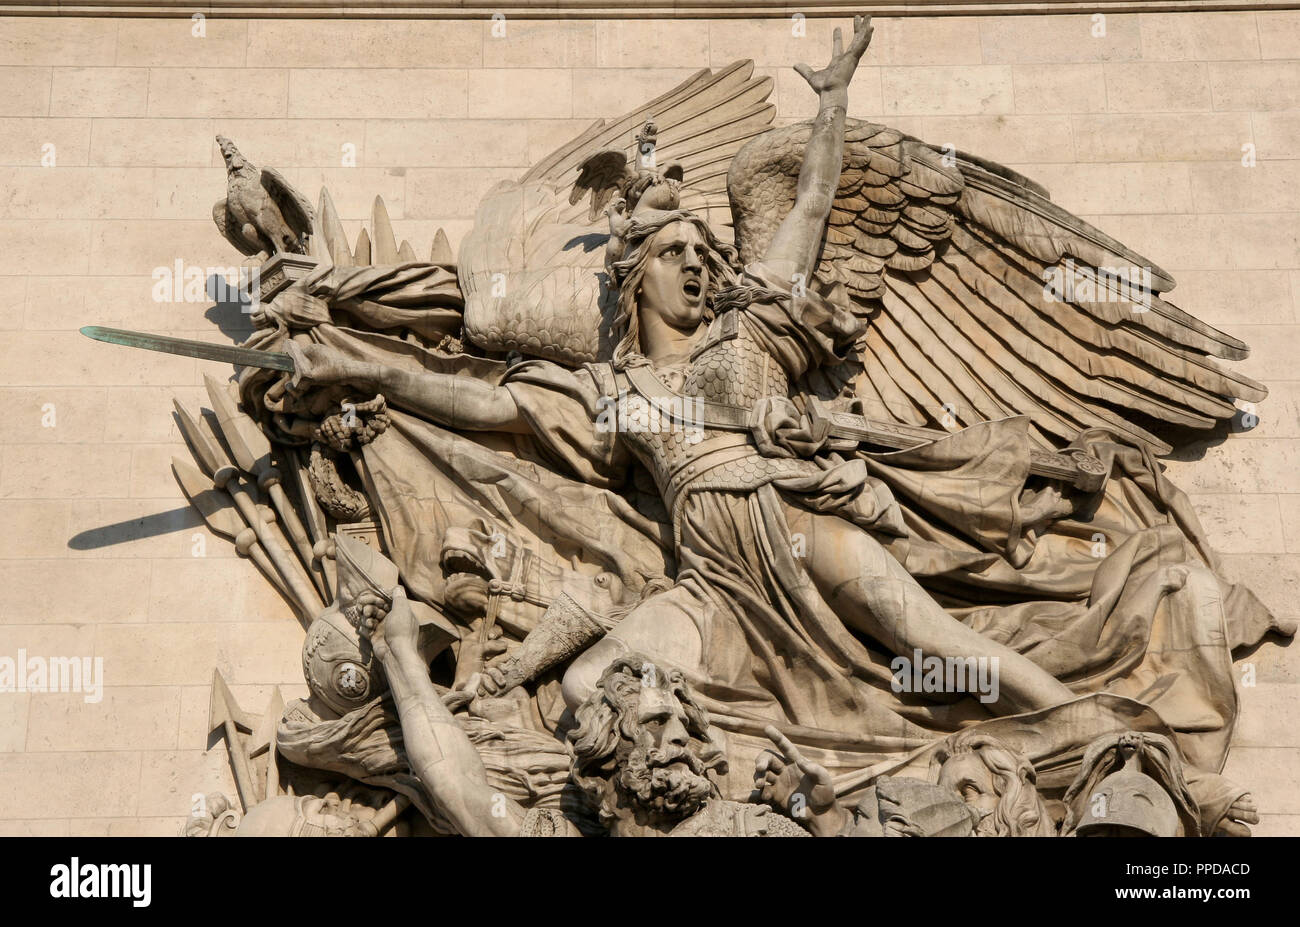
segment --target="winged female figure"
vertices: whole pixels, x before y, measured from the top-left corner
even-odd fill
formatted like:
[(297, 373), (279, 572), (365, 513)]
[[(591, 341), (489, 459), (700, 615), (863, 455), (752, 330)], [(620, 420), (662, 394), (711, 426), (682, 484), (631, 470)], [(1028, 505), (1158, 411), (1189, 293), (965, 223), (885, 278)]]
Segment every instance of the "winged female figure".
[[(1186, 498), (1164, 479), (1153, 454), (1169, 450), (1168, 429), (1208, 428), (1233, 414), (1233, 399), (1262, 399), (1261, 386), (1217, 367), (1211, 357), (1244, 357), (1245, 346), (1163, 301), (1169, 275), (1053, 204), (1039, 186), (1002, 167), (847, 117), (849, 84), (873, 34), (869, 18), (858, 17), (847, 45), (837, 30), (826, 68), (797, 67), (820, 101), (812, 123), (762, 131), (753, 98), (734, 123), (674, 137), (671, 107), (699, 113), (703, 103), (673, 97), (655, 114), (659, 139), (688, 156), (662, 170), (650, 160), (634, 171), (595, 146), (628, 130), (644, 111), (576, 139), (483, 209), (540, 209), (546, 220), (480, 222), (462, 249), (459, 271), (468, 331), (502, 293), (488, 294), (488, 281), (504, 276), (509, 298), (571, 300), (555, 280), (578, 280), (591, 314), (512, 334), (510, 321), (479, 328), (480, 340), (530, 356), (511, 363), (383, 362), (319, 336), (287, 341), (296, 369), (289, 395), (340, 385), (382, 395), (393, 410), (460, 434), (527, 439), (529, 461), (565, 481), (632, 497), (647, 476), (661, 506), (666, 583), (647, 583), (609, 631), (564, 668), (562, 694), (570, 709), (582, 703), (613, 659), (635, 652), (682, 673), (730, 742), (737, 795), (748, 788), (743, 755), (765, 749), (769, 724), (852, 787), (945, 732), (1008, 715), (1051, 728), (1027, 753), (1064, 769), (1089, 738), (1132, 725), (1175, 735), (1193, 767), (1220, 768), (1235, 711), (1230, 650), (1282, 628), (1248, 591), (1222, 580)], [(898, 428), (945, 424), (951, 433), (899, 452), (872, 451), (842, 440), (811, 412), (822, 401)], [(1101, 459), (1111, 483), (1090, 493), (1030, 476), (1034, 451), (1068, 443)], [(522, 500), (523, 521), (556, 523), (566, 498)], [(992, 668), (981, 692), (952, 686), (952, 666)], [(581, 173), (567, 203), (537, 186), (577, 167)], [(710, 223), (724, 176), (735, 236)], [(1044, 284), (1065, 262), (1083, 285), (1065, 292)], [(1243, 798), (1215, 781), (1214, 819)], [(653, 537), (653, 522), (616, 503), (616, 515)], [(948, 685), (928, 685), (934, 659), (949, 671)], [(1146, 267), (1135, 287), (1109, 267)], [(398, 473), (384, 484), (401, 500), (411, 481)], [(459, 444), (440, 450), (452, 465), (468, 450)], [(402, 438), (400, 420), (371, 447)], [(705, 157), (726, 136), (726, 159)], [(605, 209), (610, 233), (592, 224)]]

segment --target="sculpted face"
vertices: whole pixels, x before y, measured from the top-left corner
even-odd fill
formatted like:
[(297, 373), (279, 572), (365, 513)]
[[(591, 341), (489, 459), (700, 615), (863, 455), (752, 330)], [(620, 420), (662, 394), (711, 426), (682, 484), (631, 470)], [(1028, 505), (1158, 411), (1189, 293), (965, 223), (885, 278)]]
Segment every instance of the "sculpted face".
[(705, 297), (708, 284), (708, 269), (704, 262), (705, 242), (699, 230), (690, 222), (678, 221), (665, 226), (656, 233), (649, 246), (649, 254), (640, 286), (638, 312), (655, 314), (672, 327), (684, 331), (693, 331), (702, 321), (705, 310)]
[(691, 739), (687, 727), (689, 720), (676, 694), (669, 690), (652, 688), (643, 688), (637, 704), (638, 722), (644, 734), (644, 741), (653, 755), (664, 756), (683, 750)]
[(951, 788), (959, 794), (965, 803), (975, 808), (987, 816), (997, 808), (999, 797), (992, 772), (980, 757), (973, 753), (950, 757), (942, 766), (939, 780), (940, 784)]
[(621, 750), (617, 785), (637, 806), (657, 817), (685, 818), (697, 810), (714, 790), (705, 773), (706, 767), (701, 755), (710, 745), (701, 735), (691, 733), (689, 718), (680, 700), (671, 688), (643, 687), (631, 710), (636, 712), (635, 739)]
[(955, 792), (964, 803), (983, 815), (976, 826), (975, 836), (1051, 836), (1056, 834), (1056, 822), (1050, 809), (1036, 789), (1034, 769), (1025, 756), (1006, 744), (987, 735), (969, 730), (949, 738), (938, 776), (938, 782)]
[(574, 711), (576, 726), (567, 734), (571, 749), (573, 779), (599, 809), (601, 821), (624, 834), (645, 827), (665, 832), (698, 812), (717, 791), (711, 775), (725, 775), (728, 767), (722, 746), (712, 735), (706, 711), (696, 703), (681, 671), (659, 668), (643, 655), (629, 652), (614, 659), (600, 677), (593, 692)]

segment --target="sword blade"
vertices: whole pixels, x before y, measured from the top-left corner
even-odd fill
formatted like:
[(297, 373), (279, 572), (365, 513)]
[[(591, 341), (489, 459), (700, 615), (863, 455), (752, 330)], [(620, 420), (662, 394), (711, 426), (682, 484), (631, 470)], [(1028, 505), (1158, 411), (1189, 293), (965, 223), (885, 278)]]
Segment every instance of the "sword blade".
[(293, 360), (288, 354), (151, 334), (98, 326), (86, 326), (79, 329), (83, 335), (102, 342), (207, 360), (229, 363), (239, 366), (275, 369), (291, 373), (295, 370)]

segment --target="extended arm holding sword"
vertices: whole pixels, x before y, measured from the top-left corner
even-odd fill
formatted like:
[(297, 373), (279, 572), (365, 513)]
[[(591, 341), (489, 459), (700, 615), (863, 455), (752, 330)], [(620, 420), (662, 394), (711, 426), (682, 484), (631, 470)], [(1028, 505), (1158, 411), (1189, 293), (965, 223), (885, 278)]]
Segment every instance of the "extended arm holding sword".
[[(350, 383), (380, 389), (391, 404), (430, 417), (454, 428), (513, 432), (526, 429), (508, 390), (470, 378), (428, 372), (415, 374), (369, 363), (351, 361), (326, 346), (289, 343), (288, 354), (94, 326), (83, 327), (82, 333), (99, 341), (245, 366), (275, 369), (292, 375), (291, 388), (313, 384)], [(824, 422), (832, 438), (871, 444), (891, 449), (910, 448), (946, 437), (949, 432), (900, 424), (877, 422), (849, 412), (836, 410), (813, 397), (806, 411), (814, 423)], [(1065, 482), (1084, 492), (1097, 492), (1106, 482), (1106, 470), (1099, 459), (1079, 449), (1061, 453), (1035, 449), (1031, 451), (1030, 474)]]

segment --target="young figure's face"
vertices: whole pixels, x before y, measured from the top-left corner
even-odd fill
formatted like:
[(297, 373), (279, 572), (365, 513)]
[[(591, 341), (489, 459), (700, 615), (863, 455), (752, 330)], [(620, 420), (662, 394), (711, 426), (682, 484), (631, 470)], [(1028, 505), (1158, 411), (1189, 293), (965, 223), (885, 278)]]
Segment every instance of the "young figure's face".
[(996, 789), (996, 784), (988, 767), (975, 753), (954, 756), (945, 761), (940, 772), (939, 783), (956, 791), (965, 803), (986, 814), (995, 810), (1000, 797)]
[(705, 242), (697, 227), (690, 222), (676, 221), (659, 230), (649, 244), (649, 253), (640, 286), (638, 312), (655, 314), (673, 328), (687, 332), (693, 331), (702, 321), (705, 311), (705, 297), (708, 284), (708, 269), (704, 262)]

